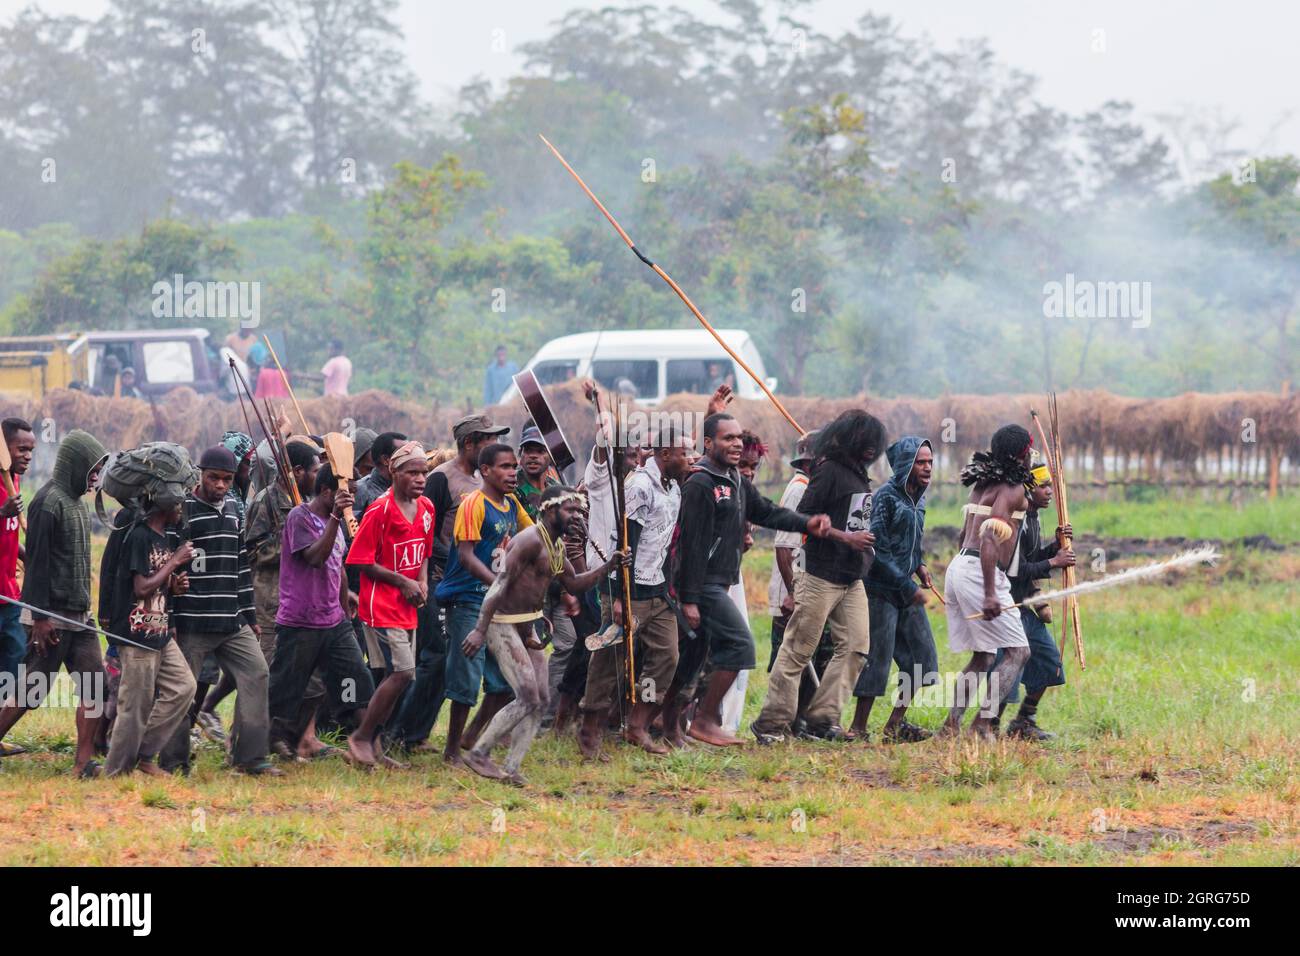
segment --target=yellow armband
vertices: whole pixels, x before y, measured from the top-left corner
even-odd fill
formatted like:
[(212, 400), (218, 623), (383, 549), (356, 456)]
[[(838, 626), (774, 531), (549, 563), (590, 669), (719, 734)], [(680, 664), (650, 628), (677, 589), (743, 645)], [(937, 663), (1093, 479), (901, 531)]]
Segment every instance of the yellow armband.
[(1013, 534), (1013, 530), (1010, 524), (1003, 520), (995, 517), (989, 517), (983, 523), (980, 530), (980, 537), (990, 537), (999, 544), (1010, 540)]

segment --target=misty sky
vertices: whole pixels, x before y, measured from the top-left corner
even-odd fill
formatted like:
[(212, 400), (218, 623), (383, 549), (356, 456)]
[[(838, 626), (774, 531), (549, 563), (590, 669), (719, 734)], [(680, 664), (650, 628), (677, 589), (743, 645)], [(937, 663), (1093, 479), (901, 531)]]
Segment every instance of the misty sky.
[[(1300, 116), (1289, 80), (1295, 58), (1294, 38), (1300, 31), (1300, 3), (1246, 4), (1222, 0), (871, 0), (818, 0), (801, 15), (819, 31), (834, 34), (851, 25), (866, 10), (891, 15), (910, 33), (928, 33), (945, 46), (962, 37), (987, 36), (1002, 61), (1040, 76), (1044, 101), (1075, 114), (1112, 99), (1131, 99), (1145, 119), (1189, 105), (1219, 110), (1242, 124), (1231, 146), (1254, 154), (1289, 152), (1300, 155)], [(605, 6), (568, 0), (402, 0), (399, 15), (411, 64), (431, 101), (445, 105), (459, 86), (477, 75), (500, 81), (521, 67), (516, 45), (545, 36), (549, 24), (570, 8)], [(40, 0), (46, 10), (95, 17), (105, 6), (104, 0)], [(678, 0), (678, 5), (704, 16), (716, 8), (707, 0)], [(1093, 30), (1105, 30), (1106, 52), (1092, 53)], [(493, 30), (504, 30), (506, 53), (492, 53)], [(0, 11), (25, 5), (15, 0), (0, 0)]]

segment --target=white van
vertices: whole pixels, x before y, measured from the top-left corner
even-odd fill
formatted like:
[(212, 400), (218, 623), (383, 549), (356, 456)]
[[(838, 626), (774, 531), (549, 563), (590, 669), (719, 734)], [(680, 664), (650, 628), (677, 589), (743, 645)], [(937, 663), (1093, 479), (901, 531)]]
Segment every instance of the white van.
[[(535, 353), (523, 368), (532, 370), (542, 386), (562, 383), (573, 378), (592, 378), (611, 393), (621, 388), (641, 404), (656, 404), (668, 395), (681, 392), (709, 395), (721, 384), (730, 384), (738, 398), (762, 398), (761, 389), (705, 329), (588, 332), (552, 339)], [(750, 335), (744, 330), (718, 329), (720, 337), (775, 391), (776, 379), (766, 377), (763, 361)], [(512, 384), (499, 403), (508, 404), (519, 395)]]

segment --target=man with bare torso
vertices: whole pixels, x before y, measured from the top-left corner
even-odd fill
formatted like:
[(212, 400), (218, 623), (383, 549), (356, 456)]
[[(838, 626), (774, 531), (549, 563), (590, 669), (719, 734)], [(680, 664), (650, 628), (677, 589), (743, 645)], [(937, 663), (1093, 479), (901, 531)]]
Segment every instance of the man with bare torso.
[[(958, 677), (953, 706), (943, 728), (944, 736), (958, 733), (964, 711), (977, 692), (980, 674), (989, 672), (986, 698), (969, 730), (987, 740), (996, 739), (992, 724), (1006, 695), (1010, 692), (1030, 654), (1027, 638), (1018, 614), (1003, 613), (1013, 605), (1008, 575), (1015, 575), (1019, 532), (1028, 504), (1027, 488), (1033, 481), (1029, 469), (1032, 441), (1028, 431), (1017, 425), (1005, 425), (993, 434), (989, 453), (977, 452), (961, 474), (962, 484), (972, 487), (970, 502), (965, 506), (961, 548), (949, 566), (945, 582), (945, 597), (951, 650), (972, 652), (971, 660)], [(1001, 660), (993, 664), (1001, 649)]]
[[(567, 486), (555, 485), (545, 490), (538, 500), (538, 522), (515, 536), (506, 553), (504, 570), (487, 592), (475, 627), (463, 641), (462, 652), (472, 658), (485, 643), (515, 693), (515, 699), (495, 715), (463, 762), (485, 778), (504, 779), (521, 787), (526, 782), (519, 772), (520, 764), (538, 730), (548, 701), (547, 665), (542, 643), (535, 636), (533, 623), (541, 617), (546, 590), (555, 577), (572, 595), (586, 591), (612, 570), (628, 563), (628, 551), (617, 552), (602, 565), (579, 575), (566, 558), (563, 539), (582, 518), (582, 494)], [(489, 758), (492, 747), (509, 735), (510, 747), (503, 767), (499, 767)]]

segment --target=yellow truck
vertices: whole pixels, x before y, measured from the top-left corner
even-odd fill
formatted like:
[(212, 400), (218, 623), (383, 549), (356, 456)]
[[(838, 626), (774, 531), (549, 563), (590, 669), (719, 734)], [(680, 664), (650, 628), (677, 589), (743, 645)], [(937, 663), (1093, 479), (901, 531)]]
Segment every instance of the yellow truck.
[(48, 389), (75, 387), (106, 395), (122, 394), (120, 372), (129, 368), (135, 372), (134, 388), (142, 396), (159, 395), (179, 386), (189, 387), (200, 393), (216, 392), (219, 386), (214, 351), (208, 346), (209, 331), (200, 328), (69, 333), (40, 336), (0, 337), (0, 392), (42, 398)]

